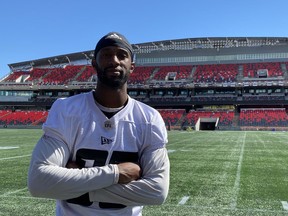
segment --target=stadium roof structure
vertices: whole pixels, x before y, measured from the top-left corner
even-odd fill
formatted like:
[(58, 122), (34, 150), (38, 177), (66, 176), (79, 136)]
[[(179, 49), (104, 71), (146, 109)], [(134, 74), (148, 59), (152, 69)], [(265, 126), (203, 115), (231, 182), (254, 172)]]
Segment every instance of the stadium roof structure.
[(135, 52), (138, 53), (155, 51), (164, 50), (183, 50), (204, 49), (213, 49), (239, 47), (251, 47), (268, 46), (272, 46), (284, 44), (287, 45), (288, 41), (288, 38), (284, 37), (278, 38), (280, 37), (214, 37), (212, 38), (192, 38), (173, 40), (169, 40), (154, 42), (135, 44), (133, 46)]
[[(224, 49), (228, 50), (233, 48), (235, 49), (239, 48), (276, 47), (276, 46), (281, 47), (281, 46), (285, 47), (285, 52), (287, 52), (288, 42), (288, 37), (209, 37), (211, 38), (205, 37), (207, 38), (192, 38), (169, 40), (158, 41), (135, 44), (131, 44), (136, 55), (146, 54), (158, 52), (177, 51), (183, 51), (204, 50), (210, 49), (219, 51)], [(90, 62), (94, 54), (93, 50), (61, 55), (50, 57), (16, 63), (8, 64), (9, 68), (13, 71), (18, 70), (28, 70), (34, 67), (70, 64), (71, 62), (84, 61)]]
[(85, 60), (90, 61), (94, 54), (92, 49), (91, 51), (87, 51), (74, 53), (61, 55), (45, 58), (27, 61), (17, 63), (9, 64), (8, 65), (11, 70), (18, 69), (28, 69), (34, 67), (46, 65), (55, 65), (68, 64), (71, 62), (77, 61), (80, 60)]

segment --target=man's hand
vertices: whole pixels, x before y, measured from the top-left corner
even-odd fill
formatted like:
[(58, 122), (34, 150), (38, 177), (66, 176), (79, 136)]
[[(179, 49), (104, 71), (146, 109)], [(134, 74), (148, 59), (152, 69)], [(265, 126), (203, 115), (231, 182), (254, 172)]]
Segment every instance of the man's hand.
[[(119, 178), (118, 183), (121, 184), (126, 184), (134, 180), (138, 180), (141, 176), (141, 170), (140, 166), (135, 163), (129, 162), (125, 162), (117, 165), (118, 166), (119, 174)], [(66, 168), (73, 169), (81, 169), (81, 168), (76, 162), (72, 161), (68, 161), (66, 165)]]
[(80, 169), (81, 168), (76, 162), (72, 161), (68, 161), (66, 165), (66, 168), (75, 168), (73, 169), (78, 168)]
[(134, 180), (136, 180), (140, 178), (141, 176), (141, 170), (140, 166), (134, 163), (128, 162), (124, 162), (126, 163), (122, 163), (118, 164), (119, 174), (119, 178), (118, 183), (121, 184), (126, 184)]

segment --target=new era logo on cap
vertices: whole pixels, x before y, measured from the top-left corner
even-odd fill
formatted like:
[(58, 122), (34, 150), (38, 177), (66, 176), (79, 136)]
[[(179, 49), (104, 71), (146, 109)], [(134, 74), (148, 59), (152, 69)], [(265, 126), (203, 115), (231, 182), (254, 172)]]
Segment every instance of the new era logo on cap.
[(122, 39), (118, 34), (114, 33), (112, 34), (107, 36), (106, 39), (117, 39), (122, 40)]
[(103, 48), (109, 46), (117, 46), (125, 49), (129, 51), (132, 61), (133, 59), (133, 50), (132, 46), (125, 37), (125, 36), (117, 32), (111, 32), (107, 34), (100, 39), (97, 44), (94, 51), (94, 57), (96, 58), (97, 53)]

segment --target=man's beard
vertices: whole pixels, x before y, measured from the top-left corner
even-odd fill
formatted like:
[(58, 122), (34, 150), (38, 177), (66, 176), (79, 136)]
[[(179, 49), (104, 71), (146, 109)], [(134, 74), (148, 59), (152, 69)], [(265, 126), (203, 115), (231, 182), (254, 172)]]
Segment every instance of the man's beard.
[(97, 73), (98, 83), (99, 81), (103, 84), (113, 89), (118, 89), (124, 86), (124, 85), (128, 80), (130, 72), (130, 70), (127, 70), (126, 73), (122, 71), (121, 71), (119, 76), (116, 77), (116, 76), (111, 77), (107, 76), (107, 74), (105, 70), (101, 69), (98, 67), (96, 67), (97, 71)]

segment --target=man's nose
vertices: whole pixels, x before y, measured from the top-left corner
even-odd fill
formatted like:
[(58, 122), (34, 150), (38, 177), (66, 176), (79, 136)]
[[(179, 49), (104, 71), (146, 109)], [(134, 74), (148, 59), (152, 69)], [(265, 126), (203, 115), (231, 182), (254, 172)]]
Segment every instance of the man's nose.
[(111, 58), (111, 62), (113, 62), (115, 64), (119, 64), (120, 62), (118, 57), (116, 56), (118, 55), (112, 55)]

